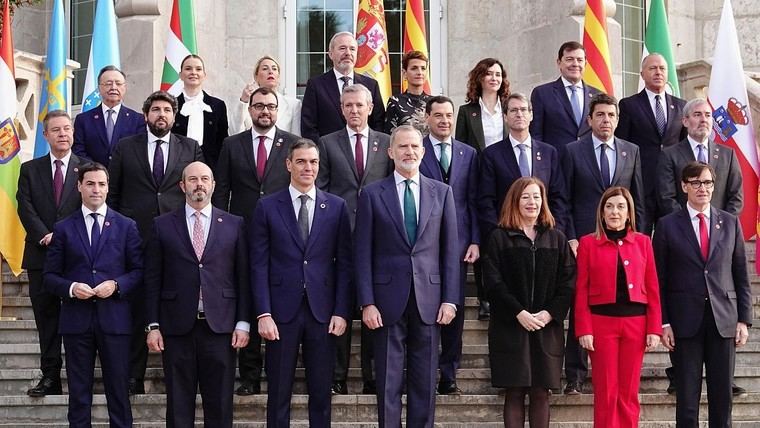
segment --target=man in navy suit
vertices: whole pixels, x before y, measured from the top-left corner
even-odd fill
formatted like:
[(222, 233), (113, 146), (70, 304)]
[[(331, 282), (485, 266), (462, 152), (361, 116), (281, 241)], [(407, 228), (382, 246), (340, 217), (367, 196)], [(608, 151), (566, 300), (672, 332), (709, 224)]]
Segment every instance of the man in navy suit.
[(107, 401), (110, 426), (124, 428), (132, 427), (132, 414), (128, 395), (129, 349), (132, 330), (130, 299), (141, 283), (143, 271), (142, 244), (135, 222), (110, 209), (105, 203), (108, 190), (108, 174), (105, 167), (97, 163), (90, 163), (79, 166), (77, 186), (82, 198), (82, 208), (55, 225), (45, 264), (44, 283), (46, 290), (62, 299), (59, 328), (66, 351), (65, 355), (69, 389), (69, 403), (68, 420), (70, 428), (90, 427), (96, 352), (99, 358)]
[[(420, 167), (420, 173), (429, 178), (448, 184), (452, 189), (456, 211), (458, 236), (457, 246), (460, 263), (460, 274), (458, 279), (459, 301), (464, 302), (464, 291), (468, 266), (478, 260), (480, 255), (480, 236), (477, 218), (476, 200), (478, 181), (478, 153), (473, 147), (452, 138), (454, 115), (454, 104), (450, 98), (443, 96), (433, 96), (426, 103), (426, 123), (430, 131), (429, 135), (423, 139), (424, 154)], [(450, 394), (457, 395), (462, 393), (456, 383), (456, 371), (460, 364), (462, 349), (462, 339), (464, 323), (464, 311), (457, 314), (451, 323), (441, 327), (441, 353), (439, 359), (439, 367), (441, 374), (437, 389), (438, 393), (444, 395)]]
[(348, 212), (345, 202), (338, 197), (317, 189), (315, 183), (319, 169), (319, 151), (316, 144), (305, 138), (290, 147), (286, 164), (291, 176), (290, 187), (259, 201), (252, 220), (249, 240), (251, 244), (250, 264), (255, 314), (258, 320), (258, 332), (266, 341), (266, 367), (268, 383), (267, 422), (268, 427), (287, 428), (290, 423), (290, 407), (297, 357), (301, 346), (309, 398), (309, 426), (315, 428), (329, 428), (331, 419), (331, 397), (330, 390), (335, 359), (335, 343), (331, 336), (344, 335), (351, 311), (351, 234)]
[(355, 233), (355, 280), (359, 304), (362, 308), (362, 321), (374, 331), (379, 426), (401, 426), (403, 372), (406, 364), (407, 422), (408, 427), (432, 428), (434, 424), (436, 375), (440, 326), (449, 324), (456, 315), (457, 307), (462, 310), (459, 269), (461, 256), (458, 240), (456, 207), (451, 187), (420, 174), (419, 167), (425, 152), (420, 132), (408, 125), (401, 125), (392, 132), (389, 153), (395, 164), (394, 174), (367, 186), (359, 197)]
[(151, 351), (162, 352), (167, 398), (166, 418), (169, 426), (194, 426), (196, 389), (200, 389), (203, 404), (204, 426), (232, 428), (236, 350), (248, 344), (250, 327), (250, 293), (247, 261), (248, 253), (243, 219), (211, 206), (214, 183), (211, 168), (201, 162), (193, 162), (184, 168), (180, 185), (185, 195), (185, 204), (182, 208), (158, 217), (153, 222), (154, 236), (146, 250), (145, 281), (147, 332), (147, 345)]
[[(354, 71), (358, 46), (354, 35), (349, 32), (338, 32), (330, 39), (328, 55), (333, 63), (333, 68), (321, 75), (310, 78), (306, 87), (303, 100), (301, 116), (301, 135), (317, 143), (320, 137), (342, 129), (346, 126), (346, 121), (341, 112), (340, 97), (342, 90), (350, 85), (358, 83), (363, 85), (370, 90), (373, 100), (382, 100), (381, 95), (377, 81), (370, 77), (357, 74)], [(369, 127), (379, 132), (383, 132), (385, 108), (382, 102), (376, 102), (369, 119)]]
[(587, 84), (581, 79), (586, 65), (585, 47), (576, 41), (569, 41), (562, 44), (558, 52), (557, 63), (561, 76), (555, 81), (538, 86), (532, 91), (531, 100), (533, 107), (533, 120), (530, 126), (530, 133), (534, 138), (552, 145), (561, 152), (565, 145), (590, 133), (591, 129), (586, 120), (589, 113), (589, 104), (592, 96), (601, 92), (597, 89)]
[(123, 105), (122, 101), (127, 89), (126, 76), (119, 68), (109, 65), (100, 70), (98, 78), (99, 90), (101, 104), (76, 116), (74, 124), (74, 140), (73, 151), (78, 156), (98, 162), (108, 167), (111, 159), (112, 149), (120, 139), (144, 132), (145, 126), (145, 120), (142, 114)]
[(698, 427), (703, 365), (707, 386), (709, 427), (731, 427), (732, 383), (737, 348), (746, 344), (752, 320), (751, 290), (748, 278), (745, 248), (741, 226), (736, 216), (710, 204), (717, 177), (712, 165), (692, 161), (684, 167), (681, 173), (681, 189), (688, 196), (685, 208), (659, 219), (653, 239), (654, 252), (661, 292), (663, 335), (663, 345), (673, 352), (676, 383), (676, 422), (679, 427)]
[(647, 216), (650, 220), (645, 231), (650, 234), (655, 221), (658, 217), (656, 189), (658, 173), (657, 165), (661, 150), (676, 144), (686, 136), (686, 130), (682, 124), (681, 119), (685, 101), (666, 92), (668, 81), (668, 64), (661, 54), (653, 53), (644, 58), (641, 65), (641, 76), (646, 87), (637, 94), (621, 99), (619, 103), (620, 117), (615, 133), (617, 137), (631, 142), (639, 146)]
[[(590, 100), (589, 113), (587, 120), (592, 132), (580, 140), (567, 145), (562, 156), (562, 166), (569, 203), (569, 218), (566, 228), (566, 234), (571, 248), (576, 252), (579, 238), (595, 230), (598, 205), (604, 191), (611, 186), (621, 186), (630, 190), (634, 203), (637, 230), (646, 230), (645, 204), (639, 152), (639, 147), (627, 141), (613, 137), (618, 120), (618, 109), (616, 99), (603, 93), (595, 96)], [(566, 345), (565, 360), (565, 372), (567, 380), (565, 394), (576, 394), (580, 393), (588, 371), (587, 354), (579, 345), (574, 333), (574, 323), (571, 321)], [(574, 308), (571, 308), (570, 319), (574, 320)]]

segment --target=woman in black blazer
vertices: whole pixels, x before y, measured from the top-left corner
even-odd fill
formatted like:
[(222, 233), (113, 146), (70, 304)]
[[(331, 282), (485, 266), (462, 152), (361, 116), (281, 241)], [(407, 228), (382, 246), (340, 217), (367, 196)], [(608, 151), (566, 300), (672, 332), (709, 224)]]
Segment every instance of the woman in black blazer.
[(502, 106), (510, 92), (509, 88), (510, 84), (507, 78), (506, 70), (500, 61), (494, 58), (485, 58), (477, 63), (475, 67), (470, 71), (467, 86), (466, 104), (460, 106), (457, 117), (455, 138), (472, 146), (479, 152), (488, 146), (504, 139), (508, 133), (503, 122)]
[(182, 92), (177, 98), (179, 110), (176, 116), (172, 132), (194, 139), (200, 144), (206, 163), (214, 170), (221, 149), (223, 140), (228, 136), (228, 120), (226, 104), (220, 99), (208, 95), (202, 88), (206, 75), (204, 63), (200, 56), (192, 54), (185, 57), (181, 63), (180, 78), (184, 84)]

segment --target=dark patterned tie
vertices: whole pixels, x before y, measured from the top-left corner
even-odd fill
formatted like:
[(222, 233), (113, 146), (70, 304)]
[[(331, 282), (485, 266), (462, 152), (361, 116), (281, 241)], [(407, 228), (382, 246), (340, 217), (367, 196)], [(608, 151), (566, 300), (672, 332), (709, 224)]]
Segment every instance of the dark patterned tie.
[(54, 198), (55, 198), (56, 207), (60, 206), (61, 199), (63, 188), (64, 180), (62, 170), (62, 166), (63, 162), (57, 158), (54, 162), (55, 166), (53, 181)]
[(161, 140), (156, 140), (156, 145), (153, 158), (153, 164), (152, 173), (157, 186), (160, 186), (163, 180), (164, 176), (164, 159), (163, 152), (161, 149), (161, 145), (165, 142)]
[(606, 152), (607, 146), (606, 142), (600, 145), (600, 157), (599, 155), (600, 170), (604, 187), (606, 188), (610, 186), (611, 180), (609, 162)]
[(308, 240), (309, 234), (309, 219), (308, 208), (307, 203), (309, 199), (309, 195), (303, 194), (299, 196), (301, 203), (298, 215), (297, 221), (302, 239), (305, 244)]
[(413, 193), (411, 187), (412, 179), (405, 179), (405, 189), (403, 201), (404, 201), (403, 208), (405, 230), (411, 246), (414, 246), (416, 241), (417, 225), (417, 215), (416, 206)]
[(666, 120), (663, 108), (660, 99), (660, 95), (655, 95), (655, 116), (659, 134), (661, 136), (664, 134), (666, 126)]
[(363, 176), (364, 172), (364, 158), (363, 147), (361, 141), (362, 135), (358, 133), (354, 135), (356, 136), (355, 143), (355, 162), (357, 173), (359, 180), (361, 180)]
[(101, 233), (100, 226), (98, 222), (98, 213), (89, 213), (93, 220), (93, 224), (91, 230), (90, 238), (91, 250), (91, 255), (94, 256), (100, 239)]
[(257, 150), (257, 156), (256, 163), (257, 175), (259, 179), (259, 182), (263, 181), (264, 176), (266, 169), (267, 158), (267, 154), (265, 142), (266, 140), (266, 136), (259, 136), (259, 142)]
[(345, 88), (349, 86), (350, 78), (347, 76), (343, 76), (339, 78), (343, 81), (343, 84), (341, 88), (341, 95)]
[(108, 109), (107, 111), (106, 126), (107, 137), (109, 145), (112, 143), (112, 140), (115, 123), (114, 122), (113, 116), (114, 110), (112, 109)]

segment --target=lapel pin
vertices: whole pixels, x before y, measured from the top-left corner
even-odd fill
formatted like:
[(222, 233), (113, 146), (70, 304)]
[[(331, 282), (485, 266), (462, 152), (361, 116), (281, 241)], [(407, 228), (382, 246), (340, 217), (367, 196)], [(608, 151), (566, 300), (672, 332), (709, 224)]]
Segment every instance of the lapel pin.
[(540, 161), (541, 160), (541, 156), (537, 155), (536, 158), (537, 161)]
[(715, 228), (718, 229), (722, 228), (721, 227), (721, 225), (720, 224), (716, 224)]
[(75, 167), (73, 170), (76, 174), (78, 172), (78, 168)]
[(376, 151), (377, 153), (378, 149), (377, 147), (373, 147), (372, 149), (375, 153)]
[(674, 109), (674, 105), (671, 104), (670, 107), (670, 109)]
[(373, 141), (373, 145), (376, 146), (378, 145), (378, 142), (377, 141)]
[(209, 121), (208, 124), (211, 125), (214, 123), (211, 121)]
[(281, 142), (278, 141), (275, 145), (276, 147), (280, 147), (281, 146)]
[(106, 227), (110, 226), (110, 222), (106, 221), (104, 222), (104, 226), (106, 226)]
[(223, 222), (222, 218), (218, 218), (217, 220), (219, 223)]
[(325, 203), (321, 203), (323, 204), (320, 204), (320, 208), (322, 208), (322, 209), (326, 208), (326, 204)]
[(460, 150), (459, 153), (461, 155), (463, 155), (463, 151)]
[(476, 111), (475, 113), (474, 111), (472, 114), (472, 117), (476, 117), (477, 115)]
[(624, 157), (628, 156), (627, 155), (627, 152), (623, 151), (622, 153), (621, 151), (621, 155)]
[(99, 115), (95, 115), (94, 118), (95, 119), (99, 119)]
[(715, 159), (718, 159), (719, 157), (716, 153), (714, 156)]
[(125, 116), (129, 116), (130, 114), (131, 113), (127, 112), (126, 111)]

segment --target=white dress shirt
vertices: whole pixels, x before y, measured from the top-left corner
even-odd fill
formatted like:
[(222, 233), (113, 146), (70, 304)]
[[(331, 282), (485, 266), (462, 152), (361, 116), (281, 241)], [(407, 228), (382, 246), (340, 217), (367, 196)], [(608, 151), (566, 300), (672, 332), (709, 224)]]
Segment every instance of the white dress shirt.
[(709, 204), (705, 211), (699, 211), (695, 209), (687, 203), (686, 205), (690, 220), (699, 244), (701, 249), (702, 242), (701, 241), (699, 227), (700, 223), (700, 219), (697, 215), (701, 213), (705, 215), (706, 227), (709, 240), (710, 232), (710, 207)]
[(479, 98), (479, 103), (481, 110), (481, 118), (484, 134), (484, 142), (485, 148), (502, 140), (503, 140), (504, 130), (504, 122), (500, 100), (496, 104), (492, 115), (481, 98)]
[(260, 134), (252, 127), (250, 131), (252, 136), (254, 163), (256, 166), (258, 163), (258, 146), (260, 143), (259, 137), (262, 136), (266, 137), (265, 142), (264, 142), (268, 160), (274, 141), (277, 129), (274, 125), (266, 134)]
[(355, 145), (356, 143), (356, 134), (361, 134), (362, 138), (361, 145), (362, 145), (363, 157), (362, 162), (366, 170), (368, 151), (368, 139), (369, 127), (367, 126), (363, 129), (357, 133), (356, 131), (347, 126), (346, 128), (349, 138), (350, 144), (349, 144), (352, 154), (354, 160), (356, 157)]
[(533, 159), (532, 154), (532, 140), (530, 136), (527, 137), (525, 141), (521, 142), (515, 139), (510, 133), (508, 137), (511, 144), (514, 153), (519, 167), (519, 160), (521, 151), (518, 145), (523, 144), (526, 146), (525, 151), (527, 156), (528, 162), (528, 169), (530, 174), (532, 175), (532, 163)]
[(344, 83), (342, 79), (345, 76), (349, 78), (349, 80), (348, 85), (352, 85), (356, 83), (354, 78), (354, 74), (353, 71), (350, 73), (346, 75), (339, 73), (334, 67), (333, 70), (340, 94), (342, 94), (343, 87)]
[(163, 138), (159, 138), (154, 135), (148, 130), (148, 142), (147, 146), (148, 150), (148, 160), (151, 172), (153, 168), (153, 163), (154, 155), (156, 147), (156, 140), (162, 140), (163, 142), (160, 147), (162, 151), (164, 160), (164, 172), (166, 172), (166, 168), (168, 163), (169, 147), (169, 142), (171, 138), (171, 132), (167, 133)]
[(108, 112), (107, 114), (108, 109), (113, 110), (112, 117), (113, 122), (115, 127), (120, 109), (122, 105), (121, 103), (120, 103), (113, 107), (109, 107), (102, 103), (101, 102), (101, 106), (103, 115), (103, 120), (106, 127), (107, 129)]
[(452, 153), (453, 147), (452, 142), (450, 137), (444, 141), (440, 141), (431, 134), (428, 135), (430, 140), (433, 147), (434, 153), (436, 158), (440, 164), (441, 154), (441, 148), (440, 144), (447, 144), (447, 151), (449, 158), (450, 165), (453, 158)]
[[(576, 86), (576, 93), (581, 113), (584, 111), (585, 99), (585, 95), (582, 80), (576, 84), (572, 83), (563, 77), (561, 77), (562, 82), (565, 89), (566, 94), (572, 106), (572, 92), (569, 86)], [(581, 121), (586, 120), (582, 116)]]
[(710, 154), (708, 137), (703, 142), (699, 142), (694, 139), (689, 135), (687, 135), (687, 139), (691, 148), (695, 160), (699, 160), (699, 152), (698, 145), (704, 145), (704, 156), (708, 163), (710, 163)]
[(667, 123), (668, 114), (668, 110), (666, 102), (666, 94), (665, 90), (660, 93), (656, 93), (646, 88), (645, 89), (653, 115), (656, 119), (656, 103), (655, 96), (658, 95), (660, 96), (660, 102), (664, 115), (666, 123)]
[[(410, 178), (412, 181), (409, 186), (412, 192), (415, 204), (416, 217), (418, 218), (416, 220), (419, 224), (420, 202), (420, 192), (419, 188), (420, 184), (420, 179), (419, 172)], [(397, 188), (397, 192), (401, 209), (402, 219), (404, 215), (404, 198), (406, 187), (406, 178), (394, 170), (394, 177)]]
[(51, 167), (51, 176), (54, 177), (55, 175), (55, 171), (56, 167), (55, 163), (56, 159), (62, 161), (61, 170), (64, 180), (65, 180), (67, 170), (72, 152), (70, 149), (65, 156), (60, 159), (58, 159), (54, 156), (52, 152), (49, 152), (50, 163)]
[[(313, 186), (305, 193), (309, 197), (307, 203), (309, 232), (311, 231), (314, 215), (316, 200), (316, 187)], [(304, 194), (291, 185), (288, 187), (291, 199), (296, 219), (297, 219), (301, 206), (301, 201), (300, 196)]]
[(606, 152), (607, 157), (609, 162), (610, 178), (611, 183), (614, 180), (616, 164), (616, 145), (614, 141), (614, 137), (611, 137), (608, 141), (604, 142), (592, 134), (592, 139), (594, 146), (594, 152), (596, 160), (597, 166), (601, 172), (600, 156), (602, 143), (607, 145)]

